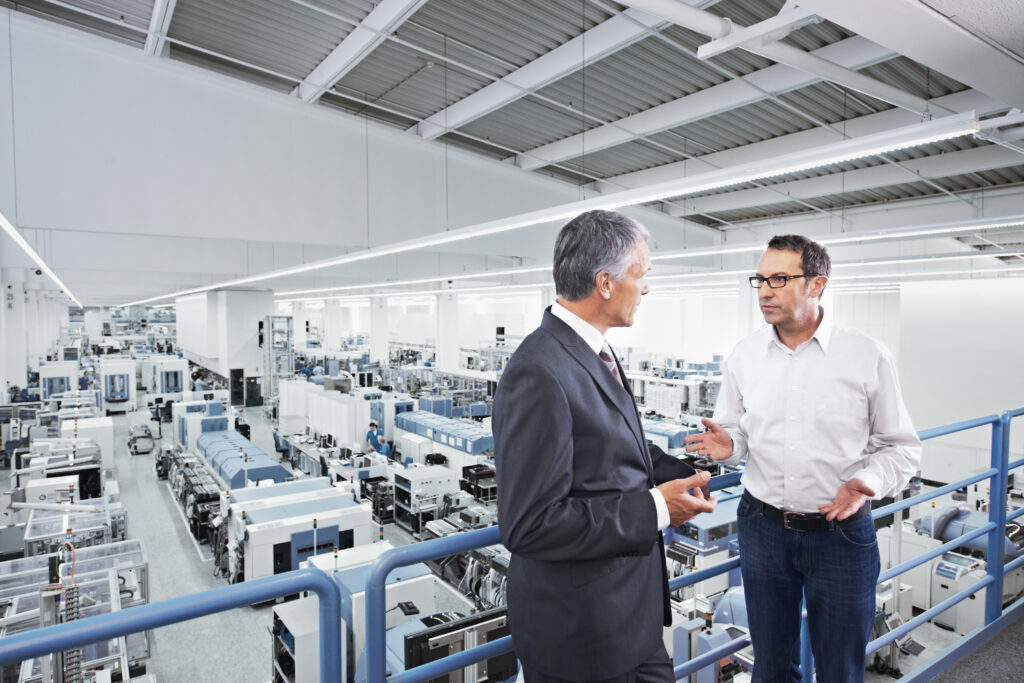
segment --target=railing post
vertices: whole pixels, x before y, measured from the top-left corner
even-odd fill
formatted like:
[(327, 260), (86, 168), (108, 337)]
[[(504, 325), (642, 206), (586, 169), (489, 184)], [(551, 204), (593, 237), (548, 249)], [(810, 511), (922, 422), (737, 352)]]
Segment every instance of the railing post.
[(988, 573), (994, 580), (987, 590), (986, 596), (985, 625), (993, 623), (1000, 616), (1002, 608), (1006, 514), (1006, 494), (1008, 475), (1007, 469), (1008, 463), (1007, 432), (1010, 419), (1009, 413), (1003, 413), (1000, 420), (992, 425), (991, 466), (999, 472), (991, 479), (989, 505), (989, 519), (995, 526), (988, 539), (987, 563)]

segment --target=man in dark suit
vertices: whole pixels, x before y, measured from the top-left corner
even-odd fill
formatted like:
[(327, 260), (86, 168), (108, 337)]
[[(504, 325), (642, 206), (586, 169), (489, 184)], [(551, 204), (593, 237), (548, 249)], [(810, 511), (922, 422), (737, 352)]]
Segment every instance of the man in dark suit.
[(647, 445), (629, 383), (604, 337), (609, 328), (630, 326), (642, 296), (648, 292), (645, 277), (650, 267), (647, 231), (633, 220), (616, 212), (592, 211), (578, 216), (561, 229), (555, 244), (554, 277), (558, 299), (545, 313), (541, 326), (524, 340), (506, 367), (495, 395), (493, 423), (501, 537), (512, 554), (507, 593), (510, 625), (515, 648), (529, 683), (557, 681), (674, 681), (671, 662), (663, 643), (663, 627), (671, 624), (662, 530), (714, 509), (715, 501), (707, 494), (708, 473), (696, 474), (691, 466)]

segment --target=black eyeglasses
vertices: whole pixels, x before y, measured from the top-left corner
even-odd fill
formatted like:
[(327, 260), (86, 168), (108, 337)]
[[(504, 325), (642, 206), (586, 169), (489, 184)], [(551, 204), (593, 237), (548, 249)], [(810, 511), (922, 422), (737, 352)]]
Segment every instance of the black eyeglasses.
[(813, 273), (807, 273), (796, 275), (772, 275), (767, 277), (763, 277), (758, 275), (748, 277), (751, 287), (759, 289), (766, 281), (770, 288), (780, 288), (785, 287), (789, 280), (800, 278), (813, 277), (818, 274)]

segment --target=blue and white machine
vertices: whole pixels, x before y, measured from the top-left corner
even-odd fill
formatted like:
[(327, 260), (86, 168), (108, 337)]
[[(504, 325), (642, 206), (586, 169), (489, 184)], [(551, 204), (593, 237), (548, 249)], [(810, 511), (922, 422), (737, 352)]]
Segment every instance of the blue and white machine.
[(237, 522), (233, 518), (231, 529), (244, 529), (241, 536), (229, 538), (229, 576), (240, 574), (247, 580), (269, 576), (297, 569), (309, 556), (374, 543), (380, 540), (380, 527), (373, 521), (370, 503), (355, 503), (349, 491), (334, 488), (335, 493), (314, 493), (298, 500), (292, 497), (284, 497), (272, 504), (259, 506), (249, 502), (249, 507)]
[(102, 394), (103, 409), (108, 415), (114, 413), (125, 413), (135, 409), (136, 395), (136, 362), (130, 358), (119, 358), (101, 357), (99, 364), (99, 375)]
[(269, 480), (279, 483), (289, 480), (293, 476), (290, 472), (235, 430), (207, 432), (197, 437), (195, 450), (206, 460), (212, 470), (222, 481), (228, 490), (241, 489), (259, 482)]
[[(673, 529), (667, 538), (672, 544), (667, 550), (668, 560), (681, 566), (670, 565), (670, 571), (677, 575), (699, 570), (722, 563), (731, 557), (730, 542), (737, 538), (736, 512), (742, 494), (737, 491), (730, 492), (724, 491), (719, 494), (717, 506), (713, 512), (701, 514), (680, 527)], [(695, 594), (707, 597), (726, 591), (729, 587), (730, 574), (724, 573), (694, 585)]]
[(149, 384), (152, 388), (152, 393), (146, 398), (151, 405), (156, 398), (162, 398), (163, 402), (172, 401), (181, 401), (183, 393), (186, 389), (186, 379), (188, 375), (188, 361), (175, 357), (168, 356), (164, 357), (152, 357), (151, 370), (152, 375)]
[(226, 407), (220, 401), (194, 401), (192, 402), (177, 402), (172, 405), (172, 419), (174, 443), (179, 444), (187, 450), (195, 450), (199, 436), (206, 433), (215, 432), (223, 432), (234, 428), (234, 417), (226, 414)]
[(41, 400), (45, 400), (53, 395), (60, 394), (77, 389), (80, 372), (79, 361), (58, 361), (41, 364), (39, 371), (40, 391)]

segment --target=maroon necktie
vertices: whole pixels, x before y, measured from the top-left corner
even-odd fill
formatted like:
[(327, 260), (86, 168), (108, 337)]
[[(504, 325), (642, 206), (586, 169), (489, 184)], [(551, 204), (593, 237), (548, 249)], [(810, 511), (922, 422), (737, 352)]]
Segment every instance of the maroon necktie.
[(618, 370), (617, 364), (614, 358), (608, 353), (607, 348), (609, 347), (604, 347), (598, 354), (600, 358), (608, 367), (618, 382), (622, 385), (622, 380)]

